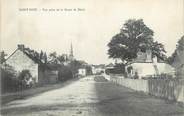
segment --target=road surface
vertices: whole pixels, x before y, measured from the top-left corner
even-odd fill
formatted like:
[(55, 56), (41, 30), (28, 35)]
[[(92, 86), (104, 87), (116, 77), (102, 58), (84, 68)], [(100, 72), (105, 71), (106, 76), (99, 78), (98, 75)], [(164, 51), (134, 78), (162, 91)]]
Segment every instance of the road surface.
[(9, 116), (184, 116), (184, 112), (183, 108), (178, 106), (174, 103), (168, 103), (163, 100), (152, 97), (148, 95), (142, 94), (121, 86), (116, 85), (107, 81), (102, 77), (87, 76), (89, 77), (82, 78), (66, 86), (53, 90), (49, 91), (30, 97), (24, 99), (18, 100), (13, 101), (3, 106), (1, 110), (2, 115)]

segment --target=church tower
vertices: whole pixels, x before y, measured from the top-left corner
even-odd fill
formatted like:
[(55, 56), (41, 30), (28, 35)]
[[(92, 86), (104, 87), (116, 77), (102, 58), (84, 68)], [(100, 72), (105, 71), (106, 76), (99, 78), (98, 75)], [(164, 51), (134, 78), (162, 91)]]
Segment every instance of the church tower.
[(74, 60), (73, 49), (72, 42), (70, 48), (69, 60), (72, 61)]

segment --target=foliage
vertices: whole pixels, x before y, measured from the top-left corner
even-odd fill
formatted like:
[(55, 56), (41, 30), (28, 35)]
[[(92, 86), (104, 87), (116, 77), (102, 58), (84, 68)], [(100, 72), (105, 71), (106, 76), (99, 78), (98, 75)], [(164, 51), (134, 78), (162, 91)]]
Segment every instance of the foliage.
[(3, 51), (1, 51), (0, 54), (0, 64), (2, 64), (6, 59), (4, 58), (8, 55)]
[(0, 71), (1, 69), (1, 92), (4, 93), (4, 92), (17, 91), (19, 88), (20, 90), (20, 88), (22, 84), (20, 80), (16, 78), (15, 72), (13, 68), (9, 66), (6, 66), (6, 70), (5, 68), (1, 68)]
[(180, 56), (178, 56), (179, 51), (180, 53), (184, 52), (184, 36), (182, 36), (180, 40), (179, 38), (179, 42), (178, 40), (175, 51), (172, 53), (172, 55), (167, 58), (167, 62), (170, 64), (173, 64), (175, 59)]
[(22, 70), (18, 77), (20, 80), (24, 80), (27, 75), (30, 77), (32, 77), (30, 71), (28, 70)]
[(58, 64), (57, 57), (57, 53), (55, 52), (53, 52), (49, 54), (49, 62), (54, 64)]
[(142, 19), (134, 20), (136, 19), (131, 19), (127, 21), (126, 22), (121, 29), (120, 33), (119, 33), (112, 37), (111, 41), (108, 44), (109, 49), (108, 52), (110, 58), (112, 58), (116, 59), (116, 58), (120, 59), (124, 62), (128, 62), (137, 57), (137, 53), (139, 49), (140, 50), (144, 53), (146, 49), (151, 49), (153, 53), (153, 55), (155, 55), (161, 58), (165, 58), (164, 53), (166, 52), (163, 45), (162, 44), (157, 42), (156, 40), (154, 43), (153, 38), (154, 32), (148, 27), (145, 25)]
[(55, 52), (53, 52), (49, 54), (49, 63), (54, 64), (65, 64), (63, 63), (68, 61), (68, 56), (65, 54), (59, 55)]
[(92, 73), (92, 67), (88, 65), (85, 66), (86, 72), (87, 75), (91, 75)]
[(47, 56), (46, 52), (43, 52), (42, 49), (39, 55), (39, 60), (43, 62), (41, 63), (47, 64)]
[(183, 51), (184, 51), (184, 34), (178, 42), (177, 45), (177, 49)]
[(124, 74), (125, 72), (125, 64), (121, 63), (119, 63), (115, 65), (114, 68), (107, 69), (105, 70), (106, 74)]
[(167, 58), (168, 65), (169, 64), (171, 64), (172, 65), (174, 61), (174, 60), (177, 56), (176, 49), (173, 54)]
[(58, 74), (58, 80), (60, 81), (67, 80), (71, 78), (73, 78), (73, 76), (72, 72), (70, 68), (66, 66), (62, 66), (57, 70), (59, 71)]
[(64, 64), (63, 63), (68, 61), (68, 56), (66, 54), (62, 54), (62, 55), (57, 56), (57, 58), (60, 63), (60, 64)]
[(116, 73), (121, 74), (121, 73), (124, 74), (125, 72), (125, 64), (121, 63), (117, 63), (119, 64), (115, 64), (114, 68), (116, 71)]
[(70, 69), (71, 69), (73, 74), (75, 74), (79, 71), (77, 70), (82, 67), (84, 62), (76, 60), (74, 60), (70, 62), (69, 65)]

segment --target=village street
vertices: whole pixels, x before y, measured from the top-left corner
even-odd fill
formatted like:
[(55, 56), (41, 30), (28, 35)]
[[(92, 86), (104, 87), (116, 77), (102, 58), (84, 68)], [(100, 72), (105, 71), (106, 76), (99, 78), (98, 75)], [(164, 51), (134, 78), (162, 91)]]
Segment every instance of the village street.
[(68, 85), (61, 88), (49, 91), (27, 98), (10, 102), (3, 106), (1, 110), (2, 115), (9, 116), (184, 116), (184, 112), (183, 108), (178, 106), (174, 103), (169, 103), (163, 100), (152, 97), (148, 95), (142, 94), (121, 86), (116, 85), (107, 81), (101, 76), (100, 77), (88, 76), (89, 77), (82, 78)]

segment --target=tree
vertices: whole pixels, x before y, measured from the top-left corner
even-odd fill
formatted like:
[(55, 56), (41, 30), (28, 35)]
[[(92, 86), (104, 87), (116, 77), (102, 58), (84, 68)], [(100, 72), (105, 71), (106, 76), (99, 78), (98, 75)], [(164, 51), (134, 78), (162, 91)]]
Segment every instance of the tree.
[(55, 64), (59, 63), (57, 61), (57, 53), (55, 52), (53, 52), (49, 54), (49, 57), (50, 61), (48, 61)]
[[(172, 55), (167, 58), (167, 61), (169, 64), (173, 64), (175, 59), (179, 58), (180, 56), (179, 55), (183, 53), (184, 53), (184, 34), (181, 38), (180, 40), (179, 38), (179, 42), (178, 40), (175, 51), (172, 53)], [(183, 59), (183, 58), (182, 57), (182, 59)], [(181, 62), (181, 64), (182, 64), (182, 63)]]
[(71, 69), (73, 74), (76, 74), (77, 73), (79, 68), (83, 67), (86, 63), (83, 61), (78, 60), (74, 60), (70, 62), (69, 65), (70, 69)]
[(92, 67), (89, 65), (87, 65), (85, 66), (86, 72), (87, 75), (91, 75), (92, 73)]
[(43, 56), (43, 60), (46, 65), (47, 63), (47, 56), (46, 51)]
[(2, 64), (6, 59), (4, 58), (8, 55), (3, 51), (1, 51), (0, 54), (0, 63)]
[(177, 45), (177, 49), (183, 51), (184, 49), (184, 34), (178, 42)]
[(131, 19), (127, 21), (126, 22), (121, 29), (119, 33), (112, 37), (111, 41), (108, 44), (109, 49), (108, 50), (109, 58), (120, 59), (124, 62), (122, 63), (127, 63), (131, 61), (135, 58), (137, 57), (137, 53), (140, 49), (143, 52), (147, 51), (145, 50), (147, 49), (151, 49), (153, 54), (163, 59), (165, 58), (165, 57), (164, 53), (166, 52), (163, 45), (162, 44), (157, 42), (156, 40), (154, 43), (153, 38), (154, 32), (150, 28), (145, 25), (142, 19), (137, 19), (139, 20), (133, 19)]
[(43, 54), (44, 56), (42, 49), (39, 55), (40, 58), (38, 59), (42, 60), (43, 58)]
[(63, 64), (66, 60), (64, 55), (59, 55), (57, 58), (60, 63)]
[(172, 55), (167, 58), (167, 63), (171, 65), (173, 64), (174, 60), (177, 56), (176, 49), (173, 54), (172, 52)]

